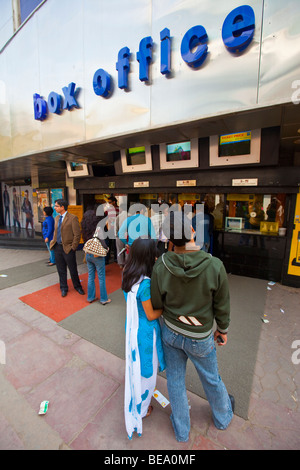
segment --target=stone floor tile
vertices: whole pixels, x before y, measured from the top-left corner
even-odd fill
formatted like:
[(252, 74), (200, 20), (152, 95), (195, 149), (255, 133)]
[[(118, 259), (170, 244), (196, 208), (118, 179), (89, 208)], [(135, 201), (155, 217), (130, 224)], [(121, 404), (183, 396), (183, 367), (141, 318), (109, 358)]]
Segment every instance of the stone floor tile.
[(26, 398), (33, 408), (37, 408), (43, 400), (49, 400), (49, 405), (48, 412), (44, 417), (47, 422), (62, 438), (67, 443), (74, 439), (103, 406), (106, 408), (106, 402), (115, 392), (120, 385), (112, 379), (102, 374), (97, 370), (74, 356), (71, 361), (56, 371), (33, 390), (26, 394)]
[(82, 338), (71, 347), (72, 352), (77, 355), (82, 359), (92, 365), (96, 368), (102, 373), (111, 377), (119, 383), (124, 383), (125, 379), (125, 361), (104, 350), (93, 344), (83, 339)]
[(5, 374), (9, 381), (14, 385), (16, 389), (27, 388), (31, 388), (42, 382), (71, 359), (72, 353), (65, 349), (61, 348), (49, 339), (32, 330), (17, 338), (7, 344), (6, 353), (6, 363)]
[(0, 414), (0, 450), (26, 450), (22, 441), (17, 434), (13, 428), (1, 413)]
[(5, 342), (7, 342), (25, 333), (31, 329), (25, 324), (7, 313), (0, 314), (0, 339)]
[(193, 444), (191, 448), (191, 450), (201, 451), (202, 450), (224, 450), (224, 447), (220, 445), (215, 443), (211, 440), (207, 438), (202, 435), (198, 435), (195, 439)]
[(137, 450), (172, 450), (174, 449), (185, 450), (189, 449), (190, 443), (178, 443), (175, 438), (169, 415), (152, 399), (154, 409), (151, 415), (143, 420), (143, 431), (140, 437), (135, 433), (131, 440), (128, 439), (125, 426), (124, 417), (124, 389), (122, 385), (118, 390), (94, 418), (70, 445), (71, 448), (79, 450), (83, 449), (90, 450), (119, 450), (126, 449), (126, 451)]

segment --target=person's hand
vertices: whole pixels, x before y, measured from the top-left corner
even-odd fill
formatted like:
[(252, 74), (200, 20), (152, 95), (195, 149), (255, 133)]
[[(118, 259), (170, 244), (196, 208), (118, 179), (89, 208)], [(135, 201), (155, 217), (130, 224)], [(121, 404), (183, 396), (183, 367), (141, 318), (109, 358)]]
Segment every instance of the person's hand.
[[(227, 342), (227, 334), (223, 334), (216, 330), (214, 334), (214, 341), (216, 341), (219, 347), (220, 346), (225, 346)], [(219, 337), (219, 341), (218, 339)]]

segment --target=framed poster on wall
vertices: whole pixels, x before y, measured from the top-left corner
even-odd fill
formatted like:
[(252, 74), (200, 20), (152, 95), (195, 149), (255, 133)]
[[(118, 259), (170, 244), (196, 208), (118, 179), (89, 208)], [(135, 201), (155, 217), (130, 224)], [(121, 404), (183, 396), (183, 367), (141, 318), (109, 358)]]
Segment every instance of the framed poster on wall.
[(55, 200), (60, 199), (66, 199), (66, 192), (65, 188), (53, 188), (51, 189), (50, 190), (50, 200), (51, 206), (53, 209), (54, 210), (53, 215), (54, 218), (58, 215), (54, 208)]
[(21, 227), (23, 227), (27, 230), (30, 229), (34, 230), (34, 223), (33, 200), (33, 191), (31, 187), (29, 186), (22, 186), (20, 187), (21, 197)]
[(42, 190), (38, 189), (36, 190), (38, 209), (38, 221), (41, 223), (43, 223), (45, 219), (45, 217), (43, 213), (44, 207), (49, 206), (49, 191), (48, 189)]

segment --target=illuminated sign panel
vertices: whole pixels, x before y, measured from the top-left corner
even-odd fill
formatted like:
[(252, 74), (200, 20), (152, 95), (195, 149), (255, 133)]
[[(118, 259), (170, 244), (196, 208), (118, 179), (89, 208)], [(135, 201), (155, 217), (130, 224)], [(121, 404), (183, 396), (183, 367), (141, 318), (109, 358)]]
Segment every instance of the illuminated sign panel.
[(219, 135), (210, 136), (210, 166), (234, 165), (260, 163), (261, 145), (261, 129), (252, 129), (251, 131), (247, 131), (217, 136)]
[(141, 165), (146, 163), (146, 148), (144, 147), (134, 147), (136, 148), (132, 148), (126, 149), (126, 155), (127, 165)]
[(190, 160), (191, 158), (191, 144), (189, 140), (188, 142), (184, 142), (173, 144), (167, 144), (166, 149), (166, 158), (167, 162), (179, 161), (186, 160)]
[(224, 135), (220, 136), (219, 145), (219, 157), (223, 157), (241, 155), (250, 155), (251, 151), (251, 131), (246, 132)]

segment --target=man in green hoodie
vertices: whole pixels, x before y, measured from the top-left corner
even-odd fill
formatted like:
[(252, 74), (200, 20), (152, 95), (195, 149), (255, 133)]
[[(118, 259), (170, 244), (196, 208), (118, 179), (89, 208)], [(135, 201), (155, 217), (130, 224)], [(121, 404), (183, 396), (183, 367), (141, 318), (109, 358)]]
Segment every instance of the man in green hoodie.
[[(224, 384), (219, 375), (216, 352), (214, 341), (223, 346), (227, 343), (227, 333), (230, 321), (230, 302), (227, 275), (223, 264), (220, 260), (201, 250), (199, 246), (195, 245), (191, 223), (183, 212), (170, 212), (169, 217), (164, 222), (163, 231), (174, 245), (174, 251), (166, 253), (156, 261), (151, 278), (151, 298), (154, 309), (163, 309), (163, 319), (162, 336), (166, 363), (167, 383), (172, 412), (171, 419), (177, 440), (181, 442), (189, 441), (190, 417), (185, 382), (186, 366), (189, 357), (196, 368), (212, 411), (213, 420), (215, 425), (218, 429), (226, 429), (231, 421), (233, 416), (234, 398), (228, 394)], [(214, 321), (218, 329), (213, 333)]]

